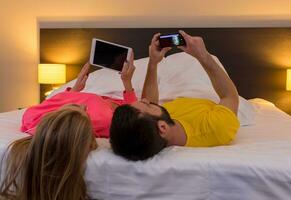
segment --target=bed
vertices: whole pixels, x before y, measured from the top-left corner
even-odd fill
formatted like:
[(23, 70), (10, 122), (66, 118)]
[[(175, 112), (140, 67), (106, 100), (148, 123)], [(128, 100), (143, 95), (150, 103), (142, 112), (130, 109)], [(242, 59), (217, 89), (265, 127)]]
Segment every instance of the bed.
[(91, 155), (88, 161), (88, 168), (86, 176), (90, 196), (101, 199), (119, 200), (124, 199), (131, 200), (135, 199), (150, 200), (167, 200), (172, 199), (195, 200), (212, 200), (216, 199), (231, 200), (248, 200), (252, 199), (259, 200), (277, 200), (282, 199), (286, 200), (290, 199), (291, 193), (291, 136), (290, 132), (291, 124), (291, 118), (277, 108), (271, 103), (261, 99), (255, 99), (250, 101), (256, 110), (256, 115), (255, 119), (256, 125), (243, 127), (239, 131), (238, 136), (233, 145), (229, 146), (209, 148), (199, 148), (171, 147), (166, 149), (152, 159), (144, 162), (129, 162), (119, 157), (112, 155), (111, 149), (105, 148)]
[[(141, 200), (196, 199), (222, 199), (227, 200), (244, 199), (289, 199), (291, 195), (291, 116), (276, 107), (273, 103), (259, 98), (247, 100), (240, 96), (239, 118), (241, 123), (237, 138), (231, 145), (211, 148), (168, 147), (150, 160), (135, 162), (128, 161), (113, 154), (108, 141), (104, 139), (97, 139), (99, 148), (89, 155), (85, 177), (90, 198), (106, 200), (129, 200), (137, 199)], [(210, 81), (200, 65), (195, 59), (184, 53), (178, 53), (165, 58), (159, 66), (158, 73), (161, 103), (165, 102), (180, 96), (207, 98), (218, 102), (218, 98), (211, 86)], [(111, 70), (102, 69), (92, 73), (89, 77), (85, 91), (120, 98), (122, 89), (119, 75)], [(0, 146), (1, 154), (5, 151), (6, 146), (12, 141), (25, 136), (19, 129), (23, 110), (0, 114)], [(140, 95), (148, 58), (135, 60), (136, 70), (133, 80), (137, 94)], [(74, 80), (55, 91), (51, 96), (74, 84)], [(224, 69), (218, 58), (213, 56), (223, 69)]]
[[(219, 64), (235, 81), (241, 95), (253, 99), (247, 100), (241, 96), (238, 116), (241, 124), (237, 137), (231, 145), (211, 148), (168, 147), (151, 159), (145, 161), (131, 162), (113, 154), (108, 141), (104, 139), (96, 139), (100, 147), (89, 155), (85, 176), (88, 192), (91, 199), (108, 200), (166, 200), (173, 199), (194, 200), (203, 199), (212, 200), (216, 199), (231, 200), (271, 200), (278, 199), (289, 200), (291, 195), (291, 116), (281, 110), (287, 108), (286, 104), (279, 108), (273, 102), (277, 103), (277, 95), (283, 88), (267, 93), (259, 87), (264, 73), (258, 78), (254, 78), (256, 82), (249, 84), (250, 78), (246, 77), (240, 79), (241, 73), (250, 72), (238, 64), (239, 70), (234, 70), (234, 62), (238, 63), (235, 50), (232, 54), (231, 61), (224, 56), (228, 54), (220, 55), (221, 51), (211, 51), (217, 55), (213, 57)], [(174, 52), (162, 61), (158, 69), (158, 81), (160, 92), (160, 104), (180, 96), (206, 98), (218, 102), (218, 97), (214, 91), (206, 74), (196, 60), (183, 53)], [(109, 70), (101, 69), (90, 74), (85, 91), (118, 98), (122, 97), (122, 84), (118, 74)], [(0, 151), (1, 155), (12, 140), (27, 136), (19, 131), (23, 109), (0, 114)], [(143, 52), (137, 52), (136, 71), (133, 78), (133, 82), (137, 95), (140, 96), (148, 59)], [(41, 44), (41, 62), (61, 62), (56, 60), (48, 60), (47, 47), (44, 40)], [(115, 34), (118, 39), (123, 37), (121, 33), (126, 34), (129, 30), (121, 30), (106, 30), (108, 38)], [(60, 30), (44, 30), (43, 35), (52, 34), (49, 38), (55, 38), (54, 34), (60, 35)], [(51, 96), (74, 84), (74, 79), (52, 93)], [(217, 30), (208, 30), (209, 35), (217, 33)], [(266, 99), (255, 98), (255, 92)], [(151, 29), (145, 32), (152, 34), (156, 29)], [(83, 56), (80, 62), (86, 61), (87, 57)], [(250, 77), (256, 76), (259, 70), (255, 74), (249, 73)], [(107, 39), (104, 35), (99, 38)], [(64, 41), (67, 36), (59, 40)], [(241, 49), (236, 49), (238, 51), (242, 53)], [(267, 98), (275, 96), (275, 99)], [(50, 40), (45, 40), (50, 44)]]

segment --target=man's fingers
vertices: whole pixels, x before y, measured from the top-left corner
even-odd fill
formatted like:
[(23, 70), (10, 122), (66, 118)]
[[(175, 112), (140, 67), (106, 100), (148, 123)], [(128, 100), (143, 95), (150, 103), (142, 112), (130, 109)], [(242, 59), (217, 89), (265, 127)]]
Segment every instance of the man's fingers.
[(168, 51), (172, 49), (171, 47), (165, 47), (167, 48), (163, 48), (161, 51), (164, 56)]
[(161, 34), (160, 33), (156, 33), (153, 37), (151, 43), (153, 43), (158, 40), (158, 38)]
[(185, 52), (186, 51), (186, 47), (184, 46), (180, 46), (176, 47), (178, 48)]
[(159, 40), (156, 40), (154, 43), (155, 46), (158, 47), (160, 46)]
[(179, 30), (179, 33), (184, 37), (189, 37), (191, 35), (188, 35), (185, 31), (181, 30)]
[(186, 42), (186, 44), (190, 42), (190, 38), (192, 37), (185, 32), (181, 30), (179, 30), (179, 32), (183, 37)]

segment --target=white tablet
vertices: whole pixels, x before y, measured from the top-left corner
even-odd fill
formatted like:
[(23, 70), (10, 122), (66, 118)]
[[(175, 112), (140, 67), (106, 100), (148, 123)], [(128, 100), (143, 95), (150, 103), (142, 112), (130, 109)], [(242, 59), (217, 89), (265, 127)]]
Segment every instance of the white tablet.
[(123, 65), (126, 60), (130, 60), (129, 59), (132, 52), (132, 49), (128, 47), (113, 43), (98, 39), (94, 38), (92, 41), (91, 51), (90, 58), (90, 64), (96, 66), (101, 67), (108, 68), (113, 70), (122, 71)]

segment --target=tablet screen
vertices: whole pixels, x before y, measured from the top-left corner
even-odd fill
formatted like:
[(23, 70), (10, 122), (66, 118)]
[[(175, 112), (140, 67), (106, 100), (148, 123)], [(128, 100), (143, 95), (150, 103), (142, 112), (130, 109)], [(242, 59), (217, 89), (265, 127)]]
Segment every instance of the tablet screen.
[(100, 41), (97, 40), (95, 45), (95, 49), (93, 61), (93, 64), (102, 66), (108, 68), (120, 71), (122, 71), (123, 65), (126, 60), (128, 52), (128, 50), (129, 49), (118, 46), (117, 46)]

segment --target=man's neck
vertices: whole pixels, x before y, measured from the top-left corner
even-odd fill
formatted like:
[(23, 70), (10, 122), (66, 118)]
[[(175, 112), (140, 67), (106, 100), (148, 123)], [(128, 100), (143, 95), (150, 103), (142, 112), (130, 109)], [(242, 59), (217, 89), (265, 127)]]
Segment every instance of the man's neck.
[(175, 125), (171, 127), (170, 134), (171, 135), (169, 139), (168, 140), (168, 146), (185, 146), (185, 145), (187, 141), (187, 136), (185, 131), (183, 127), (178, 120), (173, 120), (175, 121)]

